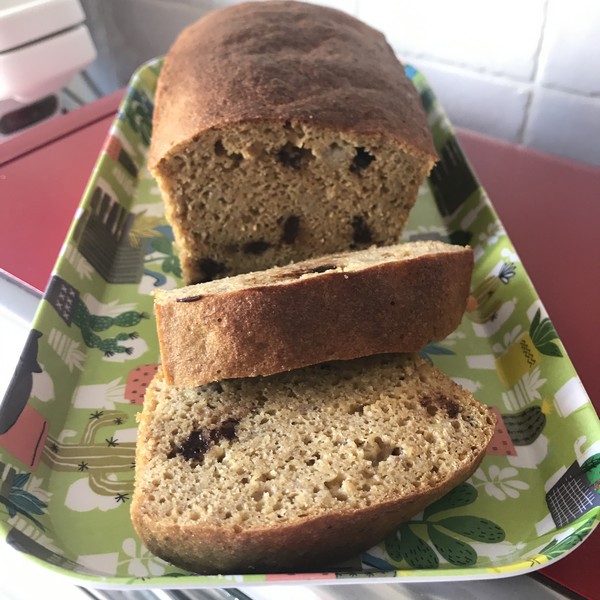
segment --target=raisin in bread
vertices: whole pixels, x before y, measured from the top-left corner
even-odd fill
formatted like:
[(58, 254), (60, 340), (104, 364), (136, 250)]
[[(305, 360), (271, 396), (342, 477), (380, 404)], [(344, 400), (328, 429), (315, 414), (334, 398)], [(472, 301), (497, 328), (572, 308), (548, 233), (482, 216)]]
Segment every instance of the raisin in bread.
[(494, 432), (494, 415), (470, 394), (417, 355), (384, 355), (314, 366), (265, 378), (227, 380), (196, 388), (167, 386), (160, 373), (149, 386), (139, 424), (135, 484), (130, 513), (136, 530), (150, 551), (177, 566), (201, 573), (289, 572), (324, 568), (359, 553), (381, 541), (399, 525), (469, 477), (477, 467)]
[(214, 380), (270, 374), (331, 360), (341, 360), (381, 353), (419, 351), (430, 342), (442, 340), (459, 325), (467, 304), (473, 265), (472, 249), (434, 241), (424, 241), (327, 256), (294, 264), (169, 291), (156, 291), (155, 310), (159, 343), (165, 379), (170, 384), (186, 386), (200, 385)]
[(196, 283), (349, 249), (396, 243), (421, 184), (437, 158), (419, 97), (383, 35), (350, 16), (333, 9), (302, 3), (276, 1), (240, 4), (214, 12), (183, 31), (168, 52), (159, 77), (153, 120), (153, 132), (148, 165), (159, 184), (179, 251), (185, 283)]

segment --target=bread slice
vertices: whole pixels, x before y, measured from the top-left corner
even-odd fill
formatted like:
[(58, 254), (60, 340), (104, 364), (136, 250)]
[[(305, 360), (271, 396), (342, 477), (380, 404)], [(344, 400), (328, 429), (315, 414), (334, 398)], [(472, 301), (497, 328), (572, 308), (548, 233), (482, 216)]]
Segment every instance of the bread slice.
[(494, 415), (469, 393), (417, 355), (396, 354), (325, 364), (263, 378), (228, 380), (196, 388), (170, 387), (159, 373), (149, 387), (139, 422), (134, 493), (130, 512), (136, 531), (151, 552), (178, 566), (199, 573), (266, 573), (321, 569), (372, 547), (407, 519), (474, 473), (494, 432)]
[(419, 351), (429, 342), (441, 340), (459, 326), (467, 302), (473, 264), (472, 249), (433, 241), (412, 243), (328, 256), (295, 264), (170, 291), (157, 291), (155, 295), (155, 312), (164, 375), (168, 384), (194, 386), (220, 379), (272, 374), (329, 360), (344, 360), (378, 353)]
[(239, 4), (214, 12), (183, 31), (167, 54), (158, 82), (148, 165), (159, 184), (180, 255), (185, 283), (196, 283), (345, 250), (396, 243), (422, 183), (437, 158), (420, 98), (382, 34), (347, 14), (308, 3), (272, 1)]

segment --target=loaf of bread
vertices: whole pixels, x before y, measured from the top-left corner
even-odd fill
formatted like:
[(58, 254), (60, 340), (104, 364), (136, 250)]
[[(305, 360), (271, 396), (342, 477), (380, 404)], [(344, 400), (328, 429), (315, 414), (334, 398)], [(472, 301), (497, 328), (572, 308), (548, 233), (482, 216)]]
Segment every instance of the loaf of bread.
[(160, 187), (179, 252), (186, 284), (202, 282), (340, 251), (396, 243), (421, 184), (437, 158), (420, 99), (383, 35), (352, 17), (336, 10), (305, 3), (272, 1), (238, 4), (212, 13), (183, 31), (167, 54), (159, 77), (153, 119), (153, 132), (148, 164)]
[(196, 386), (218, 379), (268, 375), (325, 361), (350, 359), (379, 353), (419, 351), (430, 342), (442, 340), (459, 325), (467, 304), (473, 265), (472, 249), (436, 241), (423, 241), (331, 255), (294, 264), (169, 291), (156, 291), (155, 296), (155, 311), (164, 377), (167, 383), (180, 386)]
[(263, 378), (227, 380), (197, 388), (169, 387), (159, 373), (149, 387), (140, 419), (136, 458), (135, 488), (130, 513), (138, 534), (150, 551), (177, 566), (199, 573), (265, 573), (322, 570), (380, 542), (401, 523), (468, 478), (477, 467), (494, 432), (494, 415), (470, 394), (417, 355), (394, 354), (319, 365)]

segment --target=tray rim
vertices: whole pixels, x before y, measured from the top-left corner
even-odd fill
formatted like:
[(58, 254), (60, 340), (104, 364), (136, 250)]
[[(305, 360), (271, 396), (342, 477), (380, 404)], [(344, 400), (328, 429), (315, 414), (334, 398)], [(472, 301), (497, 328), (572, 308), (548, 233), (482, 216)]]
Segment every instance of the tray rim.
[[(464, 567), (428, 569), (398, 569), (386, 571), (366, 571), (346, 574), (343, 570), (337, 571), (288, 574), (290, 578), (265, 579), (272, 574), (206, 575), (164, 575), (139, 578), (132, 576), (107, 576), (79, 573), (27, 553), (21, 552), (28, 560), (58, 576), (67, 577), (73, 582), (93, 588), (118, 590), (139, 589), (190, 589), (223, 588), (270, 585), (333, 585), (400, 582), (407, 583), (434, 583), (438, 582), (501, 579), (531, 573), (557, 562), (584, 544), (600, 523), (600, 507), (595, 507), (577, 518), (571, 526), (583, 520), (593, 520), (593, 524), (585, 537), (572, 547), (555, 557), (539, 562), (531, 560), (520, 560), (495, 567)], [(57, 258), (52, 273), (56, 273), (60, 263), (64, 260), (63, 253), (64, 248), (74, 235), (83, 206), (87, 201), (100, 175), (101, 168), (107, 158), (105, 141), (96, 161), (76, 212), (66, 235), (61, 252)], [(131, 78), (125, 95), (121, 101), (113, 122), (107, 134), (107, 140), (115, 128), (136, 84), (145, 70), (161, 65), (164, 57), (160, 56), (145, 62), (136, 69)], [(494, 217), (494, 222), (502, 226), (493, 204), (465, 155), (463, 156), (478, 185), (484, 192), (483, 202)], [(522, 283), (531, 289), (541, 307), (543, 303), (523, 265), (525, 277)], [(3, 518), (0, 522), (1, 543), (5, 544), (10, 525)], [(406, 63), (407, 72), (411, 71), (411, 78), (417, 76), (431, 89), (423, 73)], [(41, 320), (46, 308), (41, 301), (32, 322), (31, 329)], [(460, 146), (450, 121), (446, 118), (449, 135)], [(564, 358), (568, 359), (573, 375), (577, 374), (565, 348)]]
[[(293, 574), (293, 578), (269, 580), (264, 578), (264, 574), (250, 575), (186, 575), (174, 577), (163, 576), (142, 578), (86, 575), (55, 565), (35, 556), (21, 552), (9, 546), (10, 551), (18, 552), (28, 561), (48, 573), (51, 578), (69, 579), (69, 583), (93, 589), (120, 591), (138, 591), (160, 589), (186, 590), (242, 588), (248, 587), (279, 586), (291, 587), (300, 586), (311, 587), (315, 586), (382, 584), (394, 582), (401, 583), (445, 583), (452, 582), (498, 580), (532, 574), (559, 561), (580, 548), (595, 530), (595, 526), (585, 538), (559, 556), (533, 565), (525, 565), (528, 561), (522, 561), (508, 565), (516, 569), (493, 572), (451, 575), (452, 569), (412, 569), (389, 571), (373, 571), (372, 574), (362, 573), (355, 576), (332, 577), (333, 572), (314, 572)], [(596, 514), (596, 526), (599, 522), (600, 514)], [(435, 577), (428, 574), (441, 573)], [(122, 582), (117, 579), (127, 580)]]

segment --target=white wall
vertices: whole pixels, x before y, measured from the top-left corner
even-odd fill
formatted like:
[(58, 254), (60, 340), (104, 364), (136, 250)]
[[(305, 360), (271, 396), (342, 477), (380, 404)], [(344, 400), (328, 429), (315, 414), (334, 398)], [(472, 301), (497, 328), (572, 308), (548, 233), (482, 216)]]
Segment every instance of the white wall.
[[(455, 124), (515, 143), (600, 166), (600, 2), (596, 0), (505, 0), (493, 2), (486, 0), (320, 0), (315, 2), (343, 10), (383, 31), (400, 58), (423, 71)], [(105, 94), (124, 85), (135, 68), (144, 61), (165, 52), (180, 30), (210, 10), (235, 3), (235, 0), (82, 0), (100, 56), (88, 71)]]

